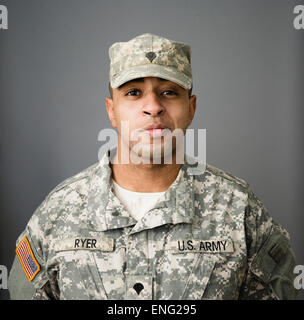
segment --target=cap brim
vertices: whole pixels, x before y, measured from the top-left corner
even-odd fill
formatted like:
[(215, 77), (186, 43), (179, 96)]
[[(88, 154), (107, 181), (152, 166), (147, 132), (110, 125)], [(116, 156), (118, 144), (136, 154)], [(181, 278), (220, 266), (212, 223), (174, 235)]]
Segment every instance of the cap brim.
[(127, 70), (121, 72), (112, 78), (111, 85), (112, 88), (117, 88), (121, 85), (129, 81), (137, 78), (148, 77), (157, 77), (165, 79), (176, 83), (182, 87), (189, 90), (192, 86), (192, 80), (183, 73), (175, 68), (170, 68), (155, 64), (150, 64), (148, 65), (142, 65), (133, 67)]

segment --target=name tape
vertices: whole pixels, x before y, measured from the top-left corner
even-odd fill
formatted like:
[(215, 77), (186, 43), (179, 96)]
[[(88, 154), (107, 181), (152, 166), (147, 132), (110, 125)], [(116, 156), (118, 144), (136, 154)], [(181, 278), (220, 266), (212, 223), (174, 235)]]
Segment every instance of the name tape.
[(170, 249), (174, 253), (195, 252), (218, 253), (230, 253), (234, 252), (233, 241), (228, 239), (223, 239), (201, 240), (193, 240), (189, 239), (191, 240), (181, 240), (171, 241), (169, 245), (170, 245)]
[(68, 238), (57, 241), (54, 246), (54, 251), (58, 252), (59, 251), (80, 250), (90, 250), (109, 251), (113, 251), (114, 249), (114, 239), (104, 237), (94, 238), (84, 238), (79, 237), (75, 238)]

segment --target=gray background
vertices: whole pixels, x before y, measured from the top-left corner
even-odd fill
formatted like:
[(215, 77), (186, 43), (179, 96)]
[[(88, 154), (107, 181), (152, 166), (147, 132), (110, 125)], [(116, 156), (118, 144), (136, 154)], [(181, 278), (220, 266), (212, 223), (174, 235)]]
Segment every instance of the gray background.
[[(101, 143), (96, 139), (100, 130), (110, 126), (105, 110), (104, 100), (107, 95), (109, 65), (108, 48), (114, 42), (128, 40), (140, 34), (148, 32), (189, 43), (193, 51), (192, 59), (194, 84), (193, 93), (197, 95), (198, 106), (196, 116), (191, 128), (207, 128), (207, 162), (248, 181), (275, 220), (285, 226), (290, 233), (298, 264), (304, 265), (303, 204), (303, 102), (304, 74), (303, 61), (304, 31), (293, 29), (293, 8), (304, 1), (270, 0), (236, 0), (144, 1), (126, 0), (122, 1), (38, 0), (0, 0), (0, 4), (7, 5), (9, 13), (9, 30), (0, 30), (0, 168), (1, 172), (0, 263), (10, 268), (13, 261), (16, 237), (21, 233), (34, 210), (58, 183), (84, 169), (98, 160), (97, 156)], [(7, 291), (0, 289), (0, 297), (7, 298)]]

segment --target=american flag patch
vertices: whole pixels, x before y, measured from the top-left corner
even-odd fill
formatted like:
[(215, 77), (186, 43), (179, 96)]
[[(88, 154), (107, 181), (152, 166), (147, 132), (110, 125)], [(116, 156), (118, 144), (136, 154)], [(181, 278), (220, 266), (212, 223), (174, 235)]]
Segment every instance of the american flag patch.
[(40, 267), (34, 256), (29, 243), (26, 237), (24, 237), (17, 247), (16, 249), (16, 253), (21, 263), (23, 269), (29, 281), (31, 282), (39, 271), (40, 271)]

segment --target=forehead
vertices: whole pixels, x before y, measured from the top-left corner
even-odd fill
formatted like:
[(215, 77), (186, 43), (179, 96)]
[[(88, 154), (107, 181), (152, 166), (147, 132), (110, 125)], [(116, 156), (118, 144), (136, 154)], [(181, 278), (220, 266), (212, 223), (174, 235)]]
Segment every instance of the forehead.
[(155, 77), (141, 77), (143, 78), (139, 78), (133, 79), (121, 85), (117, 88), (118, 90), (121, 89), (126, 86), (135, 83), (144, 83), (145, 81), (145, 79), (156, 79), (157, 82), (162, 83), (166, 82), (174, 84), (178, 86), (180, 86), (179, 85), (166, 79)]

